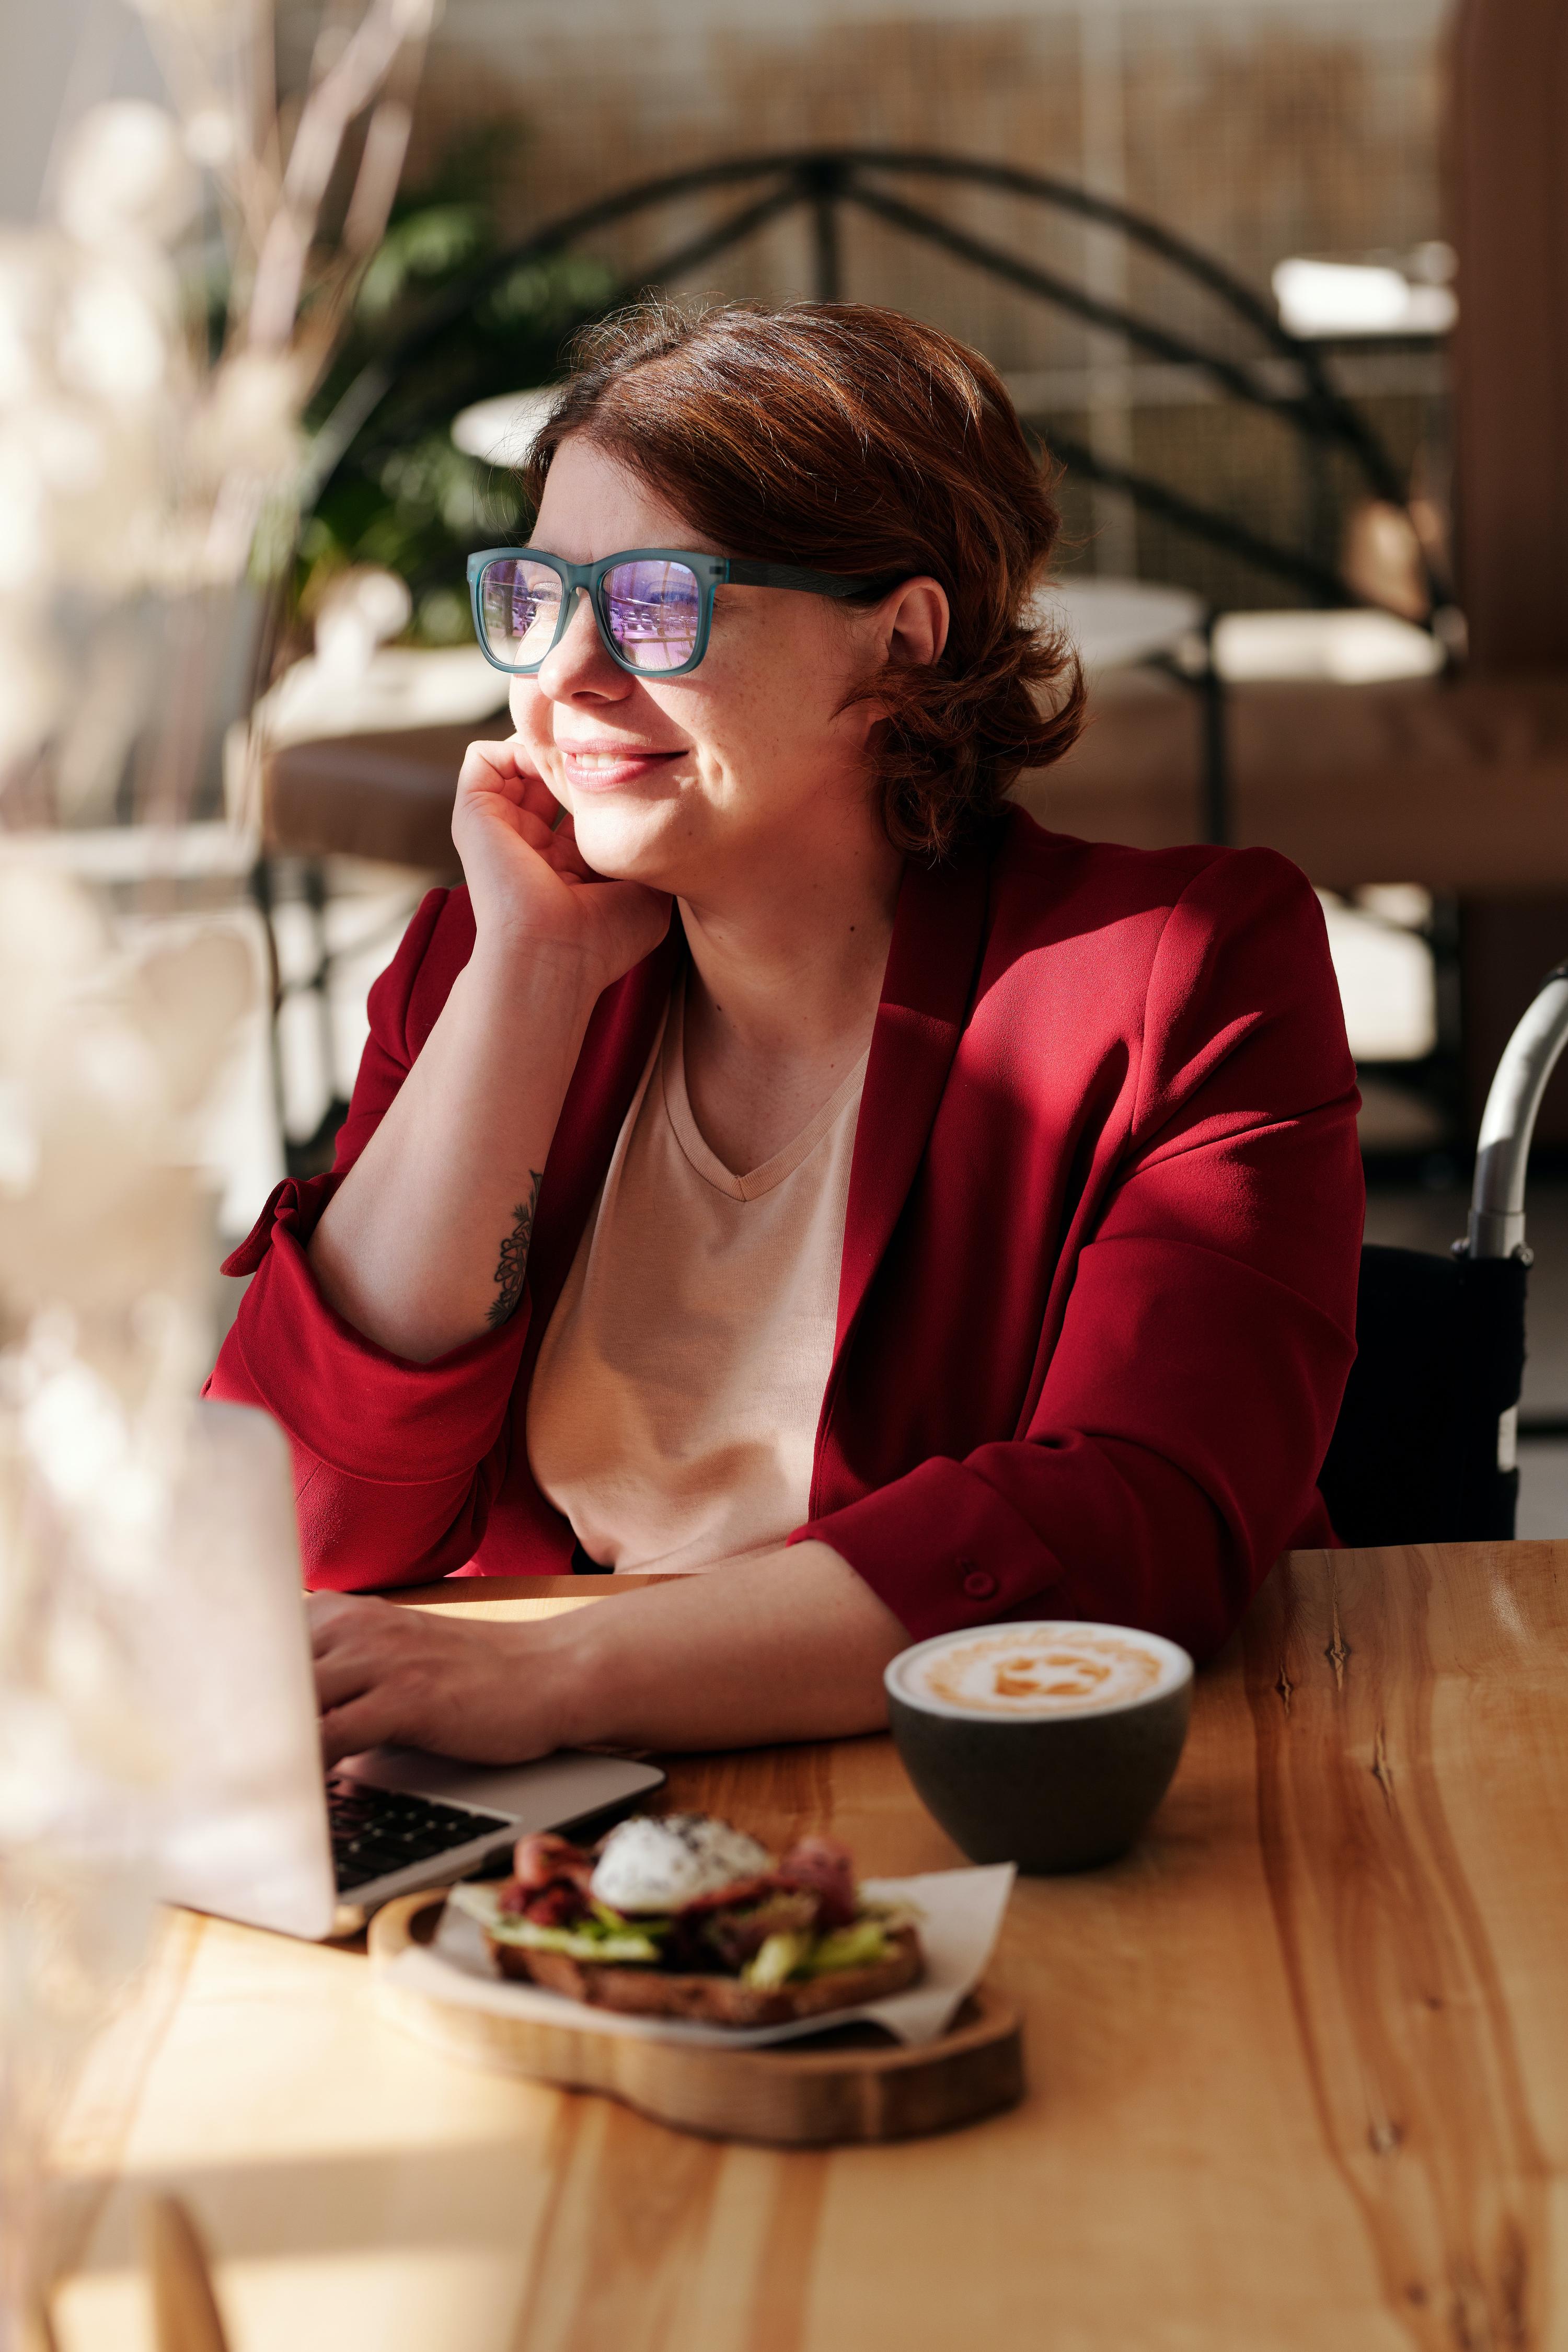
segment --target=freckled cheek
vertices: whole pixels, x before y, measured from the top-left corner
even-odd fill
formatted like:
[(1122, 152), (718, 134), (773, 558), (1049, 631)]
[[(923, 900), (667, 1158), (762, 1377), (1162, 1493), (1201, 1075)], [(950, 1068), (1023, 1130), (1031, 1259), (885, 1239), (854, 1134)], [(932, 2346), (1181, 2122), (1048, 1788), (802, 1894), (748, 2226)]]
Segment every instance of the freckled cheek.
[(711, 807), (756, 822), (794, 796), (805, 741), (806, 767), (813, 765), (809, 744), (817, 730), (816, 714), (808, 708), (794, 709), (748, 678), (726, 680), (726, 692), (713, 694), (701, 716), (692, 713), (688, 734), (698, 751), (698, 789)]
[(731, 698), (722, 691), (713, 692), (705, 676), (701, 688), (679, 682), (667, 686), (649, 685), (643, 689), (644, 698), (665, 725), (648, 730), (656, 741), (672, 727), (686, 746), (686, 754), (669, 773), (669, 781), (709, 793), (714, 775), (727, 763), (727, 742), (732, 731)]
[(762, 666), (738, 689), (730, 711), (731, 738), (739, 753), (765, 764), (821, 755), (831, 749), (837, 730), (834, 708), (840, 697), (822, 669), (804, 661), (796, 667), (775, 660)]
[(705, 683), (700, 704), (682, 715), (683, 729), (700, 754), (704, 776), (738, 778), (772, 755), (779, 733), (768, 695), (759, 692), (757, 681), (740, 666), (730, 663)]

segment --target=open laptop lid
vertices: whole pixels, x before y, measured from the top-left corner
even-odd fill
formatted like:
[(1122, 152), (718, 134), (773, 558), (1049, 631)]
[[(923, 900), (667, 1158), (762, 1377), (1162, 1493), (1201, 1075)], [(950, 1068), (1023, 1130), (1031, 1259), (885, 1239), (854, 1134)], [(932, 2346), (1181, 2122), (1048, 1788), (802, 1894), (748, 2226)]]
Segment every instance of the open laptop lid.
[(177, 1510), (170, 1585), (180, 1594), (178, 1652), (163, 1661), (163, 1726), (169, 1762), (169, 1799), (158, 1857), (157, 1891), (167, 1901), (315, 1940), (353, 1926), (353, 1916), (395, 1894), (475, 1868), (482, 1853), (533, 1829), (559, 1828), (632, 1801), (663, 1783), (658, 1768), (622, 1758), (565, 1753), (517, 1768), (485, 1769), (406, 1749), (376, 1749), (337, 1769), (366, 1783), (479, 1808), (509, 1824), (465, 1851), (353, 1891), (351, 1913), (341, 1904), (332, 1868), (289, 1450), (281, 1432), (267, 1414), (248, 1407), (207, 1402), (196, 1409)]

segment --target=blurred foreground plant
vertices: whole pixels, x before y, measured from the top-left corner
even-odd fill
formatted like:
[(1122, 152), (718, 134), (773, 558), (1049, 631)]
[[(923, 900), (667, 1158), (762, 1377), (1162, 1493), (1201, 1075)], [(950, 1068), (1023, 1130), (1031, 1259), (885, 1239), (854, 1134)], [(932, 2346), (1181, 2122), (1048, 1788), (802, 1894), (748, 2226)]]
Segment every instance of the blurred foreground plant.
[[(203, 716), (237, 587), (251, 567), (286, 562), (303, 446), (302, 417), (349, 319), (360, 277), (382, 240), (409, 132), (411, 99), (436, 0), (372, 0), (328, 10), (287, 142), (273, 85), (271, 9), (262, 0), (135, 0), (165, 70), (174, 110), (129, 100), (92, 108), (62, 134), (52, 224), (0, 236), (0, 824), (104, 817), (139, 742), (128, 794), (139, 811), (172, 822), (186, 813), (200, 772)], [(222, 240), (222, 310), (210, 315), (211, 270), (197, 231)]]
[[(437, 0), (350, 0), (326, 7), (305, 88), (281, 114), (273, 81), (274, 28), (265, 0), (130, 0), (145, 20), (172, 96), (169, 107), (121, 100), (90, 109), (62, 137), (51, 221), (0, 235), (0, 2352), (10, 2352), (40, 2259), (38, 2167), (61, 2083), (144, 1941), (159, 1827), (178, 1802), (164, 1732), (171, 1700), (202, 1662), (184, 1656), (173, 1526), (191, 1399), (208, 1355), (209, 1213), (192, 1129), (254, 989), (254, 960), (224, 898), (249, 862), (248, 811), (232, 811), (193, 905), (184, 882), (193, 826), (233, 674), (247, 574), (283, 565), (291, 549), (308, 403), (329, 366), (365, 266), (381, 243), (408, 134), (412, 94)], [(225, 297), (214, 319), (202, 231), (222, 236)]]

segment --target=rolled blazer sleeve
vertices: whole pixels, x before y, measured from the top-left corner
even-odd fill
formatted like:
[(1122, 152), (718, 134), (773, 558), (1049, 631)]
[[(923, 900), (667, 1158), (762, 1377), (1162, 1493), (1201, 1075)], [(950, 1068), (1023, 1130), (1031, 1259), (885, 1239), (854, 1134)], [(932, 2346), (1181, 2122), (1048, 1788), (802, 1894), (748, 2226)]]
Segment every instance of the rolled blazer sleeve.
[(1126, 1134), (1072, 1269), (1070, 1291), (1037, 1399), (1016, 1435), (956, 1459), (936, 1458), (796, 1531), (829, 1543), (863, 1576), (915, 1637), (1030, 1613), (1101, 1619), (1165, 1633), (1203, 1657), (1219, 1647), (1274, 1558), (1306, 1527), (1331, 1535), (1314, 1490), (1353, 1355), (1354, 1306), (1363, 1208), (1353, 1073), (1321, 909), (1301, 875), (1270, 852), (1244, 852), (1213, 861), (1184, 889), (1165, 923), (1149, 972), (1141, 1053)]
[(207, 1387), (209, 1396), (261, 1406), (281, 1423), (293, 1452), (301, 1549), (308, 1585), (346, 1591), (435, 1580), (470, 1559), (508, 1467), (508, 1409), (528, 1332), (529, 1299), (496, 1330), (426, 1364), (401, 1360), (365, 1339), (327, 1304), (317, 1288), (306, 1253), (311, 1234), (331, 1194), (365, 1146), (413, 1064), (408, 1003), (447, 896), (437, 889), (421, 902), (394, 961), (370, 992), (370, 1034), (331, 1175), (279, 1186), (247, 1240), (226, 1261), (225, 1272), (252, 1277)]

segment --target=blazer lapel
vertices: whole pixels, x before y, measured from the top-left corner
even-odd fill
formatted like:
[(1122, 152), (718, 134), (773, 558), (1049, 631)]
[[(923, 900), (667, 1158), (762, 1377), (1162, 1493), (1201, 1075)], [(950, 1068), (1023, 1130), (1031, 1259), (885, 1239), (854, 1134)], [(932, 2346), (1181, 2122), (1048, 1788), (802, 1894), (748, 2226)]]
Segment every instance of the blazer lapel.
[(818, 1453), (849, 1335), (901, 1211), (924, 1151), (970, 1005), (984, 941), (990, 860), (983, 847), (937, 872), (911, 862), (905, 867), (879, 1007), (875, 1023), (853, 1154), (838, 1298), (834, 1362), (826, 1392)]

